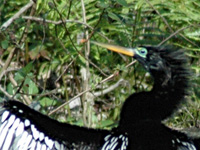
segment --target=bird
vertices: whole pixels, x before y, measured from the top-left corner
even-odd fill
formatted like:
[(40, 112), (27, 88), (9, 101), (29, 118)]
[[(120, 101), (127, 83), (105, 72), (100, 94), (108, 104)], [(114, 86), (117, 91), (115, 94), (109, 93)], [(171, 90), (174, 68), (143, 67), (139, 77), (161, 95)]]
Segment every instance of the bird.
[(127, 55), (137, 60), (150, 74), (154, 81), (153, 90), (134, 93), (126, 99), (121, 110), (119, 123), (118, 126), (111, 130), (95, 129), (77, 126), (59, 122), (55, 120), (51, 119), (47, 116), (42, 114), (15, 100), (8, 100), (0, 103), (0, 149), (5, 150), (37, 149), (46, 150), (130, 150), (196, 150), (200, 149), (200, 142), (198, 138), (189, 136), (183, 133), (168, 127), (162, 123), (162, 121), (172, 115), (177, 109), (182, 102), (186, 101), (185, 97), (189, 94), (190, 82), (191, 73), (187, 64), (187, 58), (184, 54), (184, 51), (173, 47), (166, 47), (146, 46), (131, 48), (91, 41), (95, 45), (100, 46), (109, 50)]

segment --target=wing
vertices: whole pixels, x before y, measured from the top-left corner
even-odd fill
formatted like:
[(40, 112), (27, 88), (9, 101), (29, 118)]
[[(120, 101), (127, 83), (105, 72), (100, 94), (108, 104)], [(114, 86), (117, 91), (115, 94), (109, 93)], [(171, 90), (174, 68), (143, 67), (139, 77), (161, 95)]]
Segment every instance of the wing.
[(199, 140), (196, 138), (192, 138), (187, 135), (186, 134), (179, 131), (174, 130), (167, 128), (174, 136), (172, 138), (172, 144), (173, 148), (177, 149), (178, 150), (197, 150), (198, 148), (198, 144)]
[(101, 135), (105, 132), (91, 129), (84, 128), (63, 123), (60, 123), (38, 112), (19, 102), (15, 101), (8, 101), (0, 104), (0, 149), (3, 150), (29, 150), (27, 149), (33, 150), (37, 149), (42, 150), (51, 150), (78, 149), (90, 148), (92, 150), (98, 149), (102, 140), (104, 135)]
[(27, 119), (25, 113), (31, 112), (23, 108), (24, 107), (28, 107), (24, 105), (24, 106), (19, 103), (11, 101), (7, 102), (5, 102), (1, 104), (0, 109), (0, 139), (1, 137), (0, 145), (0, 149), (4, 150), (13, 149), (25, 149), (23, 150), (30, 149), (56, 149), (54, 150), (61, 149), (65, 149), (64, 143), (61, 142), (63, 141), (57, 141), (57, 140), (45, 135), (45, 133), (40, 130), (38, 130), (37, 126), (30, 120), (29, 120), (27, 115)]
[(105, 137), (104, 140), (104, 144), (102, 148), (102, 150), (127, 150), (128, 148), (128, 137), (126, 135), (115, 132), (115, 133), (110, 134)]
[(185, 141), (184, 139), (184, 141), (177, 138), (174, 140), (172, 140), (173, 146), (174, 148), (175, 146), (177, 150), (197, 150), (197, 149), (193, 142), (191, 141)]

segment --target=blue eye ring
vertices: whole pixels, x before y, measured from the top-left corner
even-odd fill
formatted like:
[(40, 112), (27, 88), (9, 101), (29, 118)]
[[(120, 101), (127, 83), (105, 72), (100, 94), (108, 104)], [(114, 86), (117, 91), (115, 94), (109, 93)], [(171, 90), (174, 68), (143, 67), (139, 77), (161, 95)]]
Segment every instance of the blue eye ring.
[(142, 57), (145, 58), (146, 58), (147, 53), (148, 53), (147, 49), (142, 47), (138, 47), (137, 50), (137, 54)]

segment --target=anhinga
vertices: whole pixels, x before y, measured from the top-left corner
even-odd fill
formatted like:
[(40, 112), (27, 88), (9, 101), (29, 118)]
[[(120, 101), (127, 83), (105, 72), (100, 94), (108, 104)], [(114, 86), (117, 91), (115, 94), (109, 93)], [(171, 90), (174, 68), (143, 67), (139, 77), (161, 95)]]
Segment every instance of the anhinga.
[(196, 150), (200, 147), (198, 139), (193, 139), (180, 132), (171, 129), (162, 124), (162, 121), (173, 113), (177, 108), (180, 102), (184, 101), (185, 97), (188, 93), (190, 72), (187, 67), (187, 60), (183, 52), (184, 51), (174, 49), (171, 47), (166, 48), (156, 47), (149, 47), (127, 48), (103, 43), (93, 42), (95, 44), (108, 49), (114, 51), (133, 57), (150, 73), (154, 80), (154, 84), (151, 91), (136, 93), (132, 94), (125, 102), (122, 108), (118, 127), (111, 131), (90, 129), (57, 122), (42, 114), (33, 110), (21, 103), (16, 101), (6, 101), (1, 103), (0, 108), (0, 149), (6, 150), (25, 149), (39, 149), (43, 150), (52, 149), (58, 150), (62, 149), (77, 150), (137, 150)]

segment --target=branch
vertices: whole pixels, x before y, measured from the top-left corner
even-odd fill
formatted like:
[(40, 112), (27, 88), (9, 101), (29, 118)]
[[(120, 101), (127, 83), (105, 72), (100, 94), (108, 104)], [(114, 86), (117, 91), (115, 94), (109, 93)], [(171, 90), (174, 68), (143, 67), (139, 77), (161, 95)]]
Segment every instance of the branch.
[(190, 27), (191, 26), (186, 26), (188, 27), (184, 27), (180, 29), (173, 33), (161, 42), (157, 45), (160, 46), (171, 38), (173, 37), (180, 32)]
[[(83, 107), (83, 119), (84, 125), (89, 127), (91, 124), (91, 115), (92, 113), (90, 111), (91, 104), (89, 102), (93, 101), (93, 98), (89, 96), (88, 95), (87, 91), (84, 95), (83, 93), (82, 99)], [(89, 62), (88, 61), (85, 62), (85, 67), (81, 69), (83, 84), (83, 90), (86, 90), (90, 88), (89, 82), (90, 76)], [(89, 58), (90, 52), (90, 44), (88, 40), (84, 46), (85, 58), (86, 60), (90, 59)], [(84, 2), (85, 1), (81, 0), (82, 11), (82, 15), (83, 21), (86, 25), (87, 22), (86, 17), (86, 14)], [(88, 31), (85, 25), (85, 38), (88, 39), (89, 37)]]
[(97, 92), (94, 93), (94, 96), (98, 97), (106, 94), (112, 91), (127, 81), (123, 80), (125, 79), (120, 79), (118, 82), (113, 85), (112, 85), (106, 89), (105, 89), (101, 91)]
[[(48, 115), (50, 115), (54, 113), (70, 103), (75, 100), (79, 99), (80, 97), (81, 96), (86, 93), (92, 90), (91, 86), (90, 88), (80, 93), (74, 97), (72, 98), (68, 101), (64, 103), (49, 113)], [(108, 81), (109, 80), (110, 80), (119, 74), (117, 73), (113, 73), (115, 74), (112, 74), (100, 82), (95, 85), (94, 87), (96, 87), (101, 84)], [(137, 61), (134, 61), (132, 62), (126, 66), (127, 69), (130, 65), (131, 64), (133, 64)], [(108, 91), (108, 89), (105, 90)], [(119, 84), (118, 82), (117, 84)]]
[[(57, 21), (50, 20), (46, 19), (44, 21), (44, 18), (35, 17), (29, 16), (22, 16), (23, 19), (35, 21), (40, 22), (50, 23), (52, 24), (59, 25), (63, 23), (62, 21), (62, 20)], [(66, 24), (67, 23), (75, 23), (83, 25), (92, 30), (96, 29), (86, 23), (76, 20), (71, 20), (65, 19), (67, 20), (63, 20)], [(99, 32), (96, 32), (108, 41), (112, 41), (110, 40), (106, 37), (106, 36)]]
[(3, 76), (4, 72), (6, 72), (6, 70), (10, 64), (13, 57), (14, 53), (16, 49), (16, 48), (17, 47), (13, 48), (10, 52), (8, 57), (5, 63), (4, 64), (4, 65), (0, 72), (0, 82)]
[(6, 95), (9, 99), (12, 99), (12, 95), (10, 95), (10, 94), (5, 91), (7, 90), (4, 90), (0, 85), (0, 91)]
[(12, 17), (3, 24), (0, 28), (0, 30), (5, 29), (15, 20), (20, 17), (21, 13), (22, 14), (34, 4), (35, 3), (31, 0), (30, 1), (30, 2), (23, 7)]
[[(56, 21), (45, 19), (44, 21), (44, 18), (35, 17), (31, 16), (22, 16), (23, 19), (35, 21), (40, 22), (50, 23), (53, 24), (58, 25), (62, 24), (62, 20)], [(63, 22), (68, 23), (74, 23), (81, 24), (91, 29), (92, 29), (94, 28), (86, 23), (76, 20), (63, 20)]]

